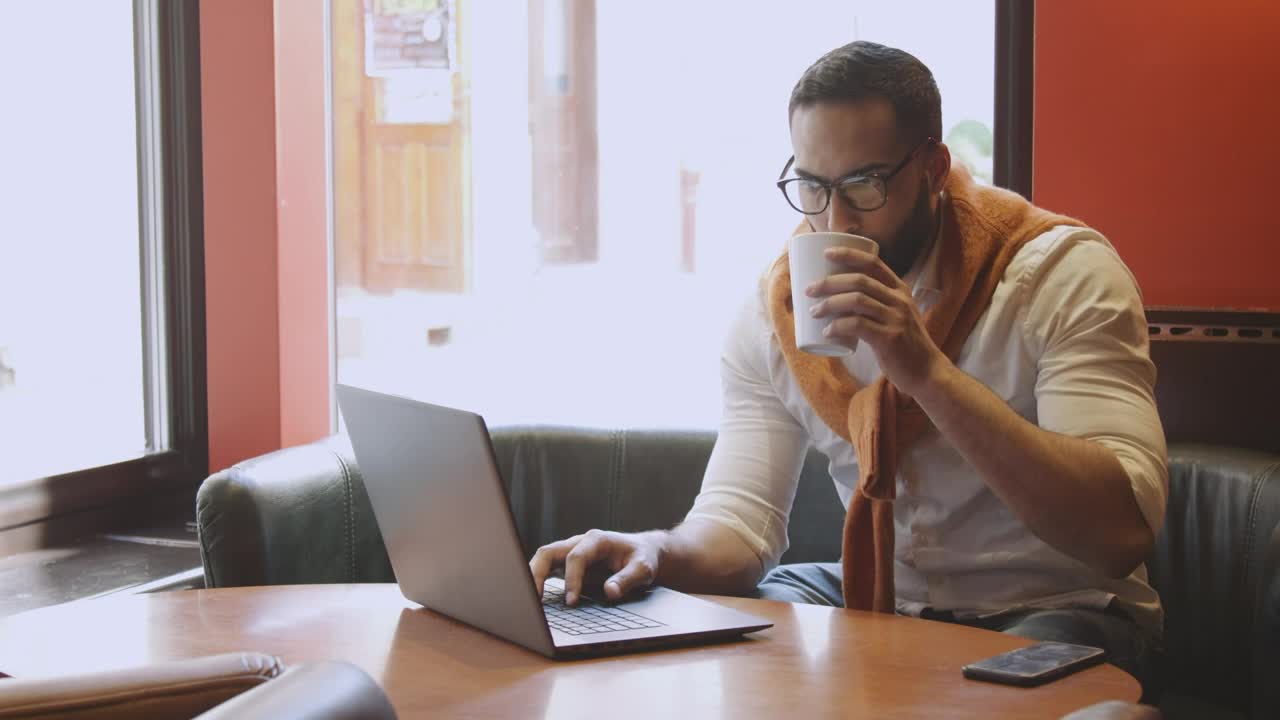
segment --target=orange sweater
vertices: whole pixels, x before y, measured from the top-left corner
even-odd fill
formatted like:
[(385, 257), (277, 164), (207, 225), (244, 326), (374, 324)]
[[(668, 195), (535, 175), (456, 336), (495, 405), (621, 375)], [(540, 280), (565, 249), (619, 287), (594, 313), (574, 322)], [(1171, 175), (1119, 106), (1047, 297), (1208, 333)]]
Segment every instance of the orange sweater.
[[(798, 351), (795, 343), (788, 258), (785, 252), (769, 271), (767, 301), (773, 329), (789, 367), (809, 404), (830, 428), (854, 446), (861, 478), (847, 511), (843, 538), (843, 594), (847, 608), (891, 612), (895, 611), (893, 502), (896, 495), (897, 464), (902, 451), (933, 427), (921, 407), (883, 377), (867, 387), (859, 387), (839, 358), (822, 357)], [(943, 295), (925, 315), (924, 322), (931, 337), (945, 355), (954, 361), (975, 325), (985, 311), (1009, 263), (1024, 244), (1057, 225), (1084, 225), (1079, 221), (1044, 211), (1012, 192), (976, 184), (962, 168), (954, 167), (947, 181), (938, 262), (938, 276)]]

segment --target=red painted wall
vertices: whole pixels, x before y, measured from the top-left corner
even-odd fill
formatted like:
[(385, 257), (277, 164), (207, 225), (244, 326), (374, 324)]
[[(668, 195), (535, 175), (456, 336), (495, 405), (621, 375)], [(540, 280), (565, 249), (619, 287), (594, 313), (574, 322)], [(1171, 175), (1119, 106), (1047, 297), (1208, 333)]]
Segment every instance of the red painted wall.
[(329, 338), (328, 203), (326, 181), (325, 28), (324, 3), (317, 0), (275, 0), (276, 135), (278, 216), (279, 345), (281, 410), (280, 431), (283, 447), (317, 440), (330, 433), (331, 413), (330, 345)]
[(1081, 218), (1108, 236), (1138, 277), (1147, 305), (1280, 310), (1280, 222), (1272, 189), (1280, 162), (1276, 129), (1280, 98), (1272, 86), (1280, 75), (1280, 3), (1270, 0), (1119, 2), (1112, 0), (1038, 0), (1036, 5), (1034, 197), (1038, 205)]
[(210, 469), (214, 472), (242, 459), (280, 448), (280, 379), (277, 246), (275, 115), (272, 4), (259, 0), (222, 0), (200, 3), (204, 194), (208, 404)]
[(328, 243), (326, 233), (324, 69), (324, 3), (311, 0), (222, 0), (201, 3), (202, 100), (205, 183), (205, 244), (210, 470), (215, 471), (259, 454), (324, 437), (330, 430)]

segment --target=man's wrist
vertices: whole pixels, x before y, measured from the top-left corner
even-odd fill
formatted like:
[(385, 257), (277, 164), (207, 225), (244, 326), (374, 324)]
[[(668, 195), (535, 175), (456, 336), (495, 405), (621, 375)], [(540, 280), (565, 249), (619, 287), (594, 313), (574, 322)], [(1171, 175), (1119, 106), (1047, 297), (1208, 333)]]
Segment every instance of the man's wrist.
[(654, 584), (661, 584), (661, 579), (667, 574), (666, 569), (673, 552), (673, 532), (669, 530), (655, 529), (641, 534), (645, 541), (652, 543), (655, 551), (657, 564), (657, 577)]
[(960, 372), (951, 360), (939, 351), (918, 383), (909, 390), (902, 388), (907, 394), (917, 401), (922, 408), (926, 408), (940, 401), (950, 393), (955, 380), (955, 374)]

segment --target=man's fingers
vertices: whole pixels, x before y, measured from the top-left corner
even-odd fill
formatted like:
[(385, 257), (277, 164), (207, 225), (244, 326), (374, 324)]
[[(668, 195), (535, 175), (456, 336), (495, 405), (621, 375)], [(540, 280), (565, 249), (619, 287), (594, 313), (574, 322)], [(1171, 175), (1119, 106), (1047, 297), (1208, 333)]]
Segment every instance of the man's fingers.
[(875, 278), (891, 289), (900, 289), (903, 285), (903, 281), (895, 274), (888, 267), (878, 255), (853, 248), (837, 247), (825, 250), (826, 257), (833, 262), (838, 262), (856, 271)]
[(656, 570), (650, 562), (640, 558), (634, 558), (625, 566), (606, 581), (604, 585), (604, 590), (607, 598), (611, 601), (616, 601), (631, 593), (649, 586), (655, 581)]
[(896, 301), (896, 293), (893, 289), (877, 279), (868, 275), (857, 273), (842, 273), (826, 277), (810, 285), (806, 292), (809, 297), (829, 297), (858, 292), (884, 303), (891, 303)]
[(825, 336), (846, 345), (858, 340), (866, 341), (874, 348), (879, 348), (882, 337), (889, 331), (890, 327), (865, 316), (855, 315), (837, 317), (833, 318), (824, 332)]
[(609, 542), (608, 535), (596, 529), (585, 534), (582, 538), (567, 554), (564, 559), (564, 571), (565, 603), (571, 605), (575, 604), (582, 590), (583, 578), (588, 567), (607, 554)]
[(851, 292), (832, 296), (813, 306), (811, 310), (811, 315), (816, 318), (831, 316), (861, 315), (881, 323), (887, 324), (890, 313), (889, 307), (884, 303), (872, 297), (861, 292)]
[(530, 561), (530, 567), (538, 592), (542, 592), (545, 579), (558, 567), (563, 567), (565, 603), (575, 605), (583, 594), (586, 583), (590, 582), (588, 595), (600, 589), (602, 579), (604, 595), (607, 599), (616, 600), (629, 593), (652, 584), (656, 578), (656, 558), (649, 557), (652, 553), (637, 552), (637, 545), (630, 535), (592, 530), (582, 535), (546, 545), (538, 550)]
[(531, 573), (539, 596), (543, 593), (545, 579), (558, 567), (562, 565), (566, 557), (584, 536), (578, 535), (567, 539), (551, 543), (538, 549), (529, 563)]

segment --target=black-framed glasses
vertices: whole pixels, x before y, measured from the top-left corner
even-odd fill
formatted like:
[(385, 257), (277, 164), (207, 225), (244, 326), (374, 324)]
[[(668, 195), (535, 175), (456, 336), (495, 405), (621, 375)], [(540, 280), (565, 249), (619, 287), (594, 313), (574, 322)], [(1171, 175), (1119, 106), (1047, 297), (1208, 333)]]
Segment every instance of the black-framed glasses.
[(830, 183), (813, 178), (799, 177), (786, 178), (795, 160), (794, 155), (789, 159), (776, 183), (789, 204), (801, 214), (816, 215), (825, 212), (828, 208), (833, 190), (837, 190), (849, 208), (860, 211), (872, 211), (883, 207), (887, 201), (888, 184), (911, 160), (920, 149), (935, 142), (934, 138), (929, 137), (912, 149), (907, 156), (886, 174), (876, 173), (849, 176)]

